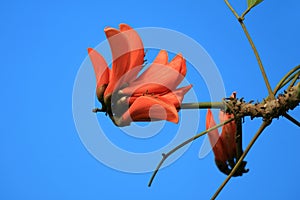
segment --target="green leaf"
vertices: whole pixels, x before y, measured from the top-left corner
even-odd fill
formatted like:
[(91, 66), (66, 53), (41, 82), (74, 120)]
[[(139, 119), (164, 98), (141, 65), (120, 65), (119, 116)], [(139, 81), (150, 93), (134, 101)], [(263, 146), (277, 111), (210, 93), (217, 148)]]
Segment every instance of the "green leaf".
[(249, 8), (247, 9), (252, 8), (256, 6), (262, 2), (264, 0), (247, 0), (248, 7)]

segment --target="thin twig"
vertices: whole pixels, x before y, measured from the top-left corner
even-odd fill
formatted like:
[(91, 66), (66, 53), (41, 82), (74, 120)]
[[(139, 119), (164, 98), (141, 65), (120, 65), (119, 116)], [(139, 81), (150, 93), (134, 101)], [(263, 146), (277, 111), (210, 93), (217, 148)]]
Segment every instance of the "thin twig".
[(292, 80), (290, 84), (287, 89), (288, 92), (292, 87), (293, 87), (296, 82), (300, 77), (300, 71), (296, 74), (295, 75)]
[(300, 127), (300, 122), (295, 119), (291, 116), (289, 114), (285, 113), (283, 116), (299, 127)]
[(268, 79), (266, 73), (259, 55), (257, 50), (249, 33), (244, 23), (243, 22), (244, 18), (242, 17), (249, 12), (250, 10), (245, 13), (240, 17), (228, 1), (229, 0), (225, 0), (225, 2), (226, 4), (235, 16), (239, 22), (242, 27), (243, 30), (250, 44), (255, 55), (264, 80), (269, 94), (269, 98), (272, 100), (273, 99), (275, 99), (275, 97), (272, 90)]
[(292, 79), (294, 78), (290, 78), (295, 76), (296, 75), (292, 76), (294, 73), (298, 73), (297, 74), (299, 77), (299, 72), (296, 71), (300, 70), (300, 65), (299, 65), (295, 67), (286, 74), (279, 82), (276, 86), (273, 92), (275, 94), (283, 87)]
[(252, 139), (243, 153), (239, 159), (235, 166), (227, 177), (215, 193), (212, 197), (211, 199), (215, 199), (219, 194), (228, 182), (232, 176), (233, 176), (238, 169), (244, 158), (245, 158), (249, 151), (250, 150), (257, 139), (267, 126), (270, 125), (271, 122), (264, 121), (255, 135)]
[(198, 134), (182, 143), (177, 146), (171, 150), (167, 153), (166, 154), (162, 154), (163, 158), (162, 159), (156, 168), (152, 175), (150, 180), (148, 184), (148, 187), (150, 187), (157, 173), (164, 162), (169, 156), (184, 146), (193, 141), (204, 135), (209, 132), (218, 128), (234, 120), (234, 118), (231, 118), (217, 125)]
[(235, 11), (231, 5), (228, 1), (229, 0), (224, 0), (226, 4), (235, 16), (238, 20), (239, 18), (239, 16), (236, 11)]
[(275, 98), (274, 94), (272, 90), (268, 79), (264, 68), (260, 57), (257, 50), (249, 33), (243, 21), (239, 21), (246, 36), (251, 46), (256, 57), (256, 59), (258, 63), (260, 69), (264, 80), (269, 94), (269, 98), (271, 99), (275, 99)]

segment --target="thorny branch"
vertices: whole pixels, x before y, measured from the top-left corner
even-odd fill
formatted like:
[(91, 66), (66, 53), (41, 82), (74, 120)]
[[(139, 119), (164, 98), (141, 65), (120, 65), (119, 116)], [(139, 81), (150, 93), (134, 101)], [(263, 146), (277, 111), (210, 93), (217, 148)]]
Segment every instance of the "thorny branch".
[(292, 87), (287, 91), (284, 92), (284, 94), (280, 94), (276, 99), (272, 100), (264, 100), (263, 102), (259, 103), (254, 103), (250, 102), (246, 103), (243, 99), (234, 99), (226, 103), (233, 109), (231, 109), (233, 113), (234, 113), (238, 116), (236, 117), (241, 117), (250, 116), (251, 118), (252, 119), (256, 117), (262, 117), (264, 121), (271, 121), (275, 118), (279, 118), (280, 116), (284, 116), (289, 110), (293, 110), (295, 107), (299, 105), (300, 99), (300, 81), (298, 84)]
[[(239, 99), (232, 98), (227, 101), (224, 101), (224, 105), (222, 107), (219, 103), (215, 104), (217, 108), (225, 108), (226, 112), (233, 113), (236, 119), (240, 119), (247, 116), (251, 116), (251, 119), (258, 117), (263, 117), (264, 125), (260, 133), (258, 131), (257, 137), (259, 136), (264, 128), (271, 123), (273, 118), (278, 118), (281, 116), (285, 116), (289, 110), (293, 110), (300, 102), (300, 81), (298, 84), (292, 87), (287, 91), (283, 94), (278, 95), (278, 97), (273, 100), (269, 99), (264, 101), (260, 103), (256, 103), (250, 102), (246, 103), (243, 98)], [(219, 123), (219, 125), (205, 131), (182, 143), (173, 149), (169, 152), (163, 155), (162, 159), (155, 170), (149, 182), (148, 186), (151, 186), (153, 180), (164, 161), (173, 153), (177, 150), (182, 147), (210, 131), (218, 127), (224, 125)], [(243, 164), (243, 160), (257, 138), (253, 138), (253, 143), (250, 143), (245, 152), (239, 152), (238, 161), (228, 177), (220, 189), (216, 194), (218, 195), (221, 190), (232, 176), (240, 169), (244, 169), (244, 166), (239, 167)], [(194, 103), (187, 106), (188, 110), (192, 108), (192, 105), (199, 108), (198, 103)], [(209, 106), (214, 105), (213, 103)], [(229, 121), (224, 122), (228, 123)]]

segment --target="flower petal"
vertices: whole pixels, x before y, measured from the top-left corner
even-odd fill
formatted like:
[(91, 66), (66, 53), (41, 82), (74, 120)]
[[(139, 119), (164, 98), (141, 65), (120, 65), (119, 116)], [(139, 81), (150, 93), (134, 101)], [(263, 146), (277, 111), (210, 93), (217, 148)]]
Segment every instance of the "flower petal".
[(186, 61), (182, 56), (182, 54), (178, 53), (180, 54), (177, 54), (169, 64), (169, 66), (176, 70), (180, 73), (176, 79), (174, 79), (175, 84), (179, 85), (182, 81), (184, 78), (186, 74), (187, 69), (186, 68)]
[(96, 78), (96, 93), (99, 101), (103, 101), (103, 97), (104, 91), (109, 81), (109, 71), (110, 71), (106, 62), (102, 55), (92, 48), (88, 48), (88, 53), (92, 63), (94, 70)]
[(110, 75), (110, 81), (104, 95), (105, 97), (111, 94), (112, 94), (113, 90), (118, 86), (116, 85), (118, 81), (128, 70), (129, 65), (130, 61), (130, 57), (129, 46), (128, 42), (127, 37), (118, 30), (113, 28), (108, 27), (108, 28), (103, 29), (109, 42), (111, 48), (113, 61), (112, 65), (112, 69)]
[[(213, 130), (209, 132), (208, 133), (209, 138), (211, 146), (214, 147), (217, 142), (218, 142), (219, 138), (219, 136), (218, 129), (214, 129), (216, 130)], [(214, 121), (212, 113), (210, 109), (207, 110), (206, 121), (206, 130), (211, 128), (212, 127), (216, 125), (215, 121)]]
[[(217, 129), (211, 130), (213, 131), (208, 132), (208, 136), (210, 141), (211, 146), (212, 146), (215, 157), (216, 162), (225, 163), (226, 163), (227, 159), (227, 158), (223, 151), (223, 145), (222, 141), (220, 137)], [(216, 124), (213, 118), (212, 112), (208, 109), (206, 117), (206, 130), (216, 125)]]
[(183, 78), (180, 72), (181, 70), (183, 60), (182, 56), (178, 55), (167, 65), (162, 64), (158, 62), (166, 63), (167, 57), (165, 51), (161, 51), (158, 55), (157, 60), (149, 66), (149, 68), (142, 73), (136, 80), (130, 83), (128, 87), (122, 89), (121, 93), (131, 96), (140, 96), (146, 94), (164, 94), (176, 89), (176, 88)]
[(176, 108), (180, 108), (180, 106), (184, 97), (185, 94), (191, 89), (192, 85), (189, 85), (184, 87), (174, 90), (176, 91), (171, 91), (168, 93), (164, 95), (160, 96), (157, 97), (161, 99), (162, 100), (167, 100), (173, 103)]
[(120, 122), (120, 126), (124, 126), (128, 125), (133, 121), (145, 121), (162, 120), (166, 120), (174, 123), (178, 123), (178, 114), (176, 109), (174, 105), (169, 102), (163, 101), (157, 98), (146, 96), (142, 96), (138, 98), (137, 98), (129, 108), (123, 115)]
[[(171, 91), (165, 94), (161, 94), (161, 97), (160, 94), (154, 95), (149, 94), (149, 96), (151, 96), (157, 98), (158, 98), (163, 101), (167, 101), (172, 103), (177, 109), (179, 109), (185, 94), (191, 89), (192, 85), (189, 85), (184, 87), (174, 90), (176, 91)], [(121, 99), (125, 102), (130, 105), (138, 98), (140, 97), (138, 96), (130, 96), (132, 97)]]
[(187, 70), (186, 65), (186, 60), (183, 58), (182, 64), (180, 72), (183, 77), (187, 76), (186, 75)]
[[(236, 143), (235, 141), (236, 129), (237, 131), (235, 121), (233, 121), (223, 126), (222, 129), (221, 137), (224, 145), (224, 150), (227, 154), (229, 160), (233, 160), (236, 155)], [(227, 114), (221, 111), (220, 114), (220, 121), (225, 121), (235, 116), (232, 115), (230, 114)]]
[(139, 70), (134, 70), (134, 72), (126, 75), (126, 79), (125, 77), (123, 81), (126, 82), (135, 78), (141, 69), (144, 62), (144, 55), (145, 57), (144, 47), (141, 39), (137, 32), (128, 25), (126, 24), (121, 24), (119, 25), (121, 33), (125, 35), (128, 41), (129, 46), (130, 58), (130, 62), (128, 67), (128, 71), (136, 67), (139, 67)]
[(129, 86), (121, 90), (120, 92), (127, 95), (132, 96), (140, 96), (149, 94), (153, 95), (155, 94), (166, 93), (174, 89), (178, 86), (174, 84), (174, 76), (177, 77), (179, 73), (175, 71), (169, 67), (157, 64), (152, 64), (143, 74), (143, 76), (141, 76), (137, 79), (129, 84)]
[(183, 58), (181, 53), (178, 54), (172, 59), (168, 65), (174, 69), (175, 70), (179, 72), (181, 71), (181, 69)]
[(97, 84), (97, 85), (108, 84), (109, 80), (109, 71), (110, 71), (106, 62), (102, 55), (92, 48), (88, 48), (88, 54), (91, 60), (94, 70), (96, 78)]
[(165, 65), (169, 64), (168, 63), (168, 54), (166, 50), (160, 50), (160, 51), (153, 62), (154, 63)]

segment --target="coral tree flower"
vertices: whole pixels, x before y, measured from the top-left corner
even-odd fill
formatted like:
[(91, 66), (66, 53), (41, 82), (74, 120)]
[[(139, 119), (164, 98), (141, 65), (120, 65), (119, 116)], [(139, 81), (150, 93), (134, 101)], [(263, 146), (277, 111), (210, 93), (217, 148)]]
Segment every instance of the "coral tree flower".
[[(227, 137), (231, 139), (231, 132), (226, 132), (230, 134), (229, 135), (225, 137), (225, 132), (223, 132), (224, 128), (222, 130), (221, 137), (219, 134), (217, 129), (213, 130), (208, 133), (209, 140), (211, 145), (212, 146), (215, 157), (215, 162), (219, 170), (224, 173), (228, 175), (230, 172), (230, 170), (228, 166), (228, 162), (230, 155), (234, 154), (233, 150), (235, 147), (235, 141), (234, 144), (229, 144), (229, 146), (234, 148), (227, 148), (227, 146), (228, 142), (223, 140), (227, 138)], [(212, 112), (209, 110), (207, 111), (206, 120), (206, 129), (208, 129), (216, 125), (216, 124), (213, 118)], [(225, 124), (223, 127), (226, 126)]]
[[(215, 162), (219, 170), (225, 174), (228, 175), (234, 167), (236, 163), (237, 159), (237, 147), (236, 138), (237, 126), (235, 121), (232, 121), (224, 125), (223, 125), (221, 134), (220, 136), (217, 129), (209, 132), (208, 135), (215, 157)], [(216, 125), (211, 111), (208, 109), (206, 117), (206, 130)], [(234, 115), (226, 113), (220, 110), (219, 115), (220, 124), (221, 123), (234, 117)], [(240, 176), (245, 173), (249, 171), (244, 168), (247, 162), (243, 161), (238, 170), (233, 176)], [(236, 96), (236, 92), (233, 92), (230, 98), (235, 100)]]
[(144, 66), (144, 49), (142, 41), (136, 31), (126, 24), (120, 24), (119, 29), (120, 30), (108, 27), (104, 29), (107, 38), (111, 48), (113, 60), (111, 70), (102, 55), (92, 48), (88, 48), (88, 52), (93, 66), (96, 78), (96, 94), (99, 101), (102, 105), (102, 110), (108, 113), (110, 117), (117, 126), (124, 126), (129, 125), (133, 121), (167, 120), (171, 122), (178, 123), (178, 111), (184, 96), (192, 86), (190, 85), (177, 89), (178, 85), (182, 82), (186, 74), (186, 62), (181, 54), (176, 55), (169, 63), (168, 58), (168, 53), (164, 50), (160, 51), (154, 61), (142, 74), (138, 75)]

